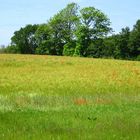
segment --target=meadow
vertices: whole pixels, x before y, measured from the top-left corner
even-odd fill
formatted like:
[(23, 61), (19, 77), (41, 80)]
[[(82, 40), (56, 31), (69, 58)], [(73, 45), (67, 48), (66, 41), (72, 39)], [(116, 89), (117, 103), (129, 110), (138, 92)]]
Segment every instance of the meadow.
[(134, 61), (128, 61), (108, 59), (97, 59), (89, 58), (69, 57), (51, 56), (29, 55), (23, 55), (1, 54), (0, 57), (0, 140), (68, 140), (140, 140), (140, 62)]

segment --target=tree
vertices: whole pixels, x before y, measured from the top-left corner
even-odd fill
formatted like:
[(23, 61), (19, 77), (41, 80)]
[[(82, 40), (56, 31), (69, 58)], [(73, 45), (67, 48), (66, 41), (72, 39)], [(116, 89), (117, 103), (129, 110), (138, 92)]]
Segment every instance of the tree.
[(110, 24), (110, 22), (106, 15), (99, 10), (94, 8), (95, 7), (87, 7), (80, 10), (79, 11), (79, 6), (75, 3), (69, 3), (65, 8), (60, 11), (49, 20), (46, 24), (36, 25), (27, 25), (26, 27), (22, 28), (18, 31), (15, 32), (14, 35), (11, 40), (12, 40), (11, 46), (17, 50), (18, 52), (26, 54), (29, 53), (56, 55), (85, 56), (100, 57), (104, 56), (104, 51), (106, 54), (104, 47), (104, 42), (103, 40), (107, 34), (111, 31)]
[(37, 54), (45, 54), (52, 55), (56, 55), (56, 51), (54, 45), (54, 43), (52, 39), (52, 31), (49, 25), (47, 24), (43, 24), (39, 26), (35, 34), (35, 38), (37, 43), (37, 47), (38, 46), (35, 52)]
[(78, 11), (78, 7), (76, 3), (70, 3), (72, 4), (68, 4), (67, 7), (62, 10), (51, 19), (50, 18), (49, 25), (51, 27), (52, 31), (52, 37), (54, 44), (54, 45), (56, 48), (57, 55), (62, 55), (63, 51), (63, 46), (68, 43), (73, 42), (74, 38), (74, 31), (76, 30), (76, 26), (78, 23), (79, 18), (78, 17), (77, 15)]
[(103, 45), (104, 47), (103, 51), (104, 57), (116, 58), (116, 54), (118, 57), (118, 54), (116, 52), (117, 48), (116, 50), (117, 47), (115, 47), (119, 44), (117, 43), (118, 41), (117, 40), (119, 35), (112, 35), (103, 39)]
[(130, 55), (129, 42), (130, 35), (130, 31), (129, 27), (125, 27), (127, 28), (123, 28), (122, 31), (118, 34), (114, 35), (111, 37), (110, 38), (111, 43), (110, 46), (112, 48), (114, 48), (114, 55), (113, 53), (114, 58), (121, 59), (129, 59)]
[(91, 41), (89, 37), (89, 29), (84, 26), (82, 26), (80, 25), (75, 33), (75, 34), (77, 38), (76, 48), (75, 49), (74, 56), (87, 56), (87, 49), (91, 42)]
[(11, 42), (11, 46), (16, 46), (17, 50), (21, 53), (26, 54), (34, 54), (35, 52), (35, 48), (36, 50), (37, 46), (35, 38), (35, 33), (38, 27), (38, 25), (27, 25), (26, 27), (22, 28), (18, 31), (14, 32), (14, 36), (11, 38), (12, 44)]
[(62, 32), (64, 37), (64, 41), (67, 43), (74, 39), (74, 32), (77, 28), (77, 24), (79, 23), (78, 11), (79, 7), (76, 3), (71, 3), (67, 5), (67, 7), (60, 11), (59, 16), (63, 25), (62, 28)]
[(73, 56), (74, 52), (75, 52), (76, 42), (75, 41), (71, 41), (69, 42), (64, 45), (63, 54), (63, 55), (68, 56)]
[(90, 57), (99, 58), (100, 56), (100, 58), (105, 56), (104, 48), (105, 50), (105, 48), (103, 44), (103, 39), (99, 38), (100, 39), (93, 40), (90, 44), (87, 49), (87, 56)]
[(130, 35), (130, 40), (129, 44), (130, 52), (130, 56), (134, 58), (138, 57), (140, 54), (140, 21), (139, 19), (136, 23), (136, 25), (134, 25), (134, 27)]
[(103, 55), (106, 57), (111, 57), (119, 59), (129, 59), (130, 57), (130, 53), (129, 44), (130, 32), (131, 34), (129, 27), (125, 27), (127, 28), (123, 28), (121, 32), (118, 34), (110, 36), (104, 39), (104, 43), (102, 44), (104, 44)]
[(102, 38), (110, 31), (111, 31), (110, 24), (110, 22), (106, 15), (99, 10), (94, 8), (95, 7), (87, 7), (80, 10), (80, 19), (81, 23), (78, 28), (76, 32), (77, 42), (77, 46), (80, 46), (80, 51), (82, 56), (87, 56), (88, 51), (87, 53), (88, 47), (89, 47), (91, 42), (93, 43), (92, 41), (97, 39)]
[(129, 54), (130, 52), (128, 44), (129, 43), (130, 31), (129, 27), (125, 27), (127, 28), (123, 28), (121, 33), (119, 34), (118, 39), (118, 45), (119, 57), (125, 59), (130, 57)]

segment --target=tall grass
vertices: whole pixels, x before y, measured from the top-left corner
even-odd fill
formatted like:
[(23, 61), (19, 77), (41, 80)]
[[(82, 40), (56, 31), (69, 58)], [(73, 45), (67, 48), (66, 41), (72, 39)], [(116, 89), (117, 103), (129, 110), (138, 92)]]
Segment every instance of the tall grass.
[(49, 56), (23, 55), (9, 55), (2, 54), (0, 57), (0, 139), (15, 139), (19, 140), (26, 139), (81, 139), (124, 139), (139, 139), (140, 135), (140, 62), (115, 60), (98, 59)]

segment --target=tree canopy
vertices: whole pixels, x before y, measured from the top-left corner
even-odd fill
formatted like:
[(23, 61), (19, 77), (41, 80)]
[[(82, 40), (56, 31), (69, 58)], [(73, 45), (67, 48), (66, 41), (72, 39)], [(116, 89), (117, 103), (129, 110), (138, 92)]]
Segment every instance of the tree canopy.
[(137, 21), (132, 31), (127, 27), (122, 29), (121, 33), (111, 35), (112, 33), (112, 28), (110, 27), (111, 23), (108, 17), (103, 12), (99, 10), (94, 7), (85, 7), (81, 9), (76, 3), (69, 3), (65, 8), (61, 10), (57, 13), (51, 18), (46, 23), (38, 25), (28, 25), (15, 32), (11, 40), (11, 45), (6, 48), (7, 52), (15, 53), (30, 54), (36, 54), (59, 55), (75, 56), (94, 57), (109, 57), (121, 59), (140, 59), (140, 20)]

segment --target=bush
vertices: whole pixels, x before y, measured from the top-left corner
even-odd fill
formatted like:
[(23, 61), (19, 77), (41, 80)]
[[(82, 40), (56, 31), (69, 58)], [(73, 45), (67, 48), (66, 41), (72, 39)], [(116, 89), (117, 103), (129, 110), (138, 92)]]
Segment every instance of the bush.
[(140, 61), (140, 55), (138, 55), (136, 59), (138, 61)]
[(4, 53), (12, 53), (13, 54), (20, 53), (20, 52), (17, 46), (15, 45), (9, 45), (11, 46), (6, 46), (8, 47), (4, 48)]
[(49, 52), (47, 48), (48, 47), (42, 46), (38, 47), (37, 47), (35, 51), (35, 55), (36, 54), (42, 55), (49, 54)]
[(81, 45), (77, 43), (74, 53), (73, 57), (74, 56), (81, 56), (82, 45), (81, 47)]
[(73, 56), (74, 55), (76, 43), (73, 41), (74, 42), (70, 42), (64, 45), (63, 54), (63, 55), (68, 56)]

